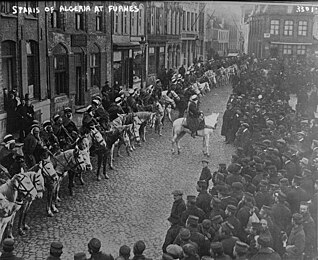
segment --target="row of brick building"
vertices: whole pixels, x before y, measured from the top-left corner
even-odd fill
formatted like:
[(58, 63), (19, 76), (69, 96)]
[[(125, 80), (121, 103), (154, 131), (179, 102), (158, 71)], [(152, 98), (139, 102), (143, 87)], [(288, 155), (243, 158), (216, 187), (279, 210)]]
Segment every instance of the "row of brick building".
[(137, 84), (141, 85), (151, 84), (159, 73), (165, 68), (178, 69), (182, 64), (186, 67), (190, 66), (196, 58), (207, 58), (213, 35), (214, 46), (222, 46), (221, 57), (225, 54), (226, 47), (220, 45), (228, 41), (228, 36), (221, 38), (216, 30), (225, 30), (217, 27), (209, 36), (207, 32), (207, 25), (214, 21), (208, 14), (209, 11), (205, 3), (195, 2), (172, 2), (149, 1), (145, 2), (117, 1), (0, 1), (0, 89), (0, 132), (2, 136), (6, 133), (6, 113), (4, 105), (10, 91), (16, 89), (20, 96), (28, 94), (35, 108), (35, 117), (40, 121), (48, 120), (53, 114), (60, 112), (66, 106), (71, 106), (74, 112), (78, 112), (91, 102), (91, 97), (98, 93), (107, 80), (111, 86), (116, 83), (127, 88)]

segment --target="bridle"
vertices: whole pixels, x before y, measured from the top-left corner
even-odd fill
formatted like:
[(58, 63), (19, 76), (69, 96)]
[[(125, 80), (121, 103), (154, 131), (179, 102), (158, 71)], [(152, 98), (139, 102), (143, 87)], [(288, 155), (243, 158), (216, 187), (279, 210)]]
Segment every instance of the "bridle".
[[(29, 189), (27, 189), (23, 183), (23, 180), (29, 177), (24, 174), (20, 174), (18, 175), (16, 175), (15, 179), (18, 183), (18, 185), (15, 184), (15, 182), (12, 182), (13, 188), (17, 190), (18, 191), (20, 195), (22, 195), (24, 199), (28, 198), (29, 197), (33, 198), (32, 194), (30, 193), (34, 190), (36, 190), (36, 189), (32, 181), (32, 187)], [(20, 176), (23, 178), (21, 180), (19, 177)]]
[[(64, 167), (65, 171), (75, 171), (80, 165), (85, 164), (84, 159), (81, 163), (78, 159), (79, 155), (78, 152), (76, 155), (76, 150), (74, 149), (73, 153), (75, 164), (72, 160), (72, 158), (70, 158), (70, 160), (66, 157), (65, 152), (62, 152), (64, 158), (66, 162), (66, 164), (63, 163), (58, 159), (54, 156), (53, 157), (58, 163)], [(63, 174), (58, 174), (60, 178)]]
[(97, 129), (93, 130), (95, 129), (91, 129), (89, 134), (91, 135), (94, 142), (98, 144), (98, 146), (102, 147), (104, 142), (105, 142), (104, 138), (103, 138), (100, 140), (99, 141), (97, 137), (98, 133), (98, 130)]
[[(39, 168), (40, 166), (42, 176), (47, 179), (50, 179), (53, 183), (57, 181), (57, 180), (54, 178), (59, 176), (56, 174), (50, 175), (50, 174), (46, 168), (45, 166), (51, 162), (49, 162), (44, 160), (40, 161), (42, 162), (42, 166), (41, 168), (39, 163)], [(38, 181), (37, 179), (37, 181), (36, 184)]]

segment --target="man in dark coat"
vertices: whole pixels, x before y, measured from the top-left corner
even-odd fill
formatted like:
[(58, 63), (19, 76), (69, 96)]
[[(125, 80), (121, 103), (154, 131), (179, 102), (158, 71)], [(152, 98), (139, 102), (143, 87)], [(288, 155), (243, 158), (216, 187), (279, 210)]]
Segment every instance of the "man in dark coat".
[(188, 220), (189, 215), (193, 215), (199, 217), (199, 223), (200, 223), (205, 219), (205, 215), (204, 211), (196, 206), (196, 196), (190, 195), (188, 195), (187, 198), (186, 210), (181, 214), (181, 222), (184, 227), (186, 223), (187, 218)]
[(198, 99), (197, 95), (194, 95), (190, 97), (190, 98), (188, 106), (187, 123), (187, 128), (189, 128), (191, 132), (191, 136), (194, 138), (195, 138), (197, 129), (198, 129), (199, 123), (200, 109), (199, 111)]
[(50, 121), (48, 120), (44, 122), (43, 123), (43, 129), (40, 133), (41, 140), (43, 141), (43, 145), (47, 147), (53, 154), (59, 149), (59, 143), (58, 139), (55, 135), (53, 131), (52, 125)]
[(73, 138), (68, 134), (64, 128), (63, 121), (63, 120), (61, 116), (57, 114), (57, 115), (54, 116), (53, 119), (54, 122), (52, 126), (54, 135), (58, 138), (60, 148), (63, 150), (69, 148), (67, 147), (75, 141), (71, 139)]
[(24, 154), (26, 161), (27, 167), (30, 168), (40, 161), (40, 156), (39, 152), (43, 147), (43, 143), (40, 137), (40, 131), (39, 126), (35, 125), (31, 130), (31, 131), (25, 139), (23, 149)]
[(237, 208), (236, 206), (232, 205), (228, 205), (226, 208), (225, 212), (225, 216), (226, 216), (224, 220), (231, 224), (234, 228), (233, 233), (233, 235), (237, 237), (241, 240), (244, 240), (245, 235), (242, 229), (242, 226), (240, 222), (236, 217), (235, 215)]
[(94, 117), (99, 123), (104, 130), (108, 130), (109, 120), (109, 115), (108, 113), (103, 107), (100, 100), (96, 99), (93, 99), (92, 102), (92, 109), (94, 116)]
[(16, 121), (17, 117), (16, 108), (17, 110), (18, 103), (15, 95), (16, 95), (14, 91), (10, 91), (8, 100), (6, 104), (7, 120), (7, 133), (9, 133), (13, 134), (17, 129), (16, 130), (17, 126)]
[(168, 219), (171, 225), (169, 229), (167, 231), (164, 243), (162, 247), (163, 252), (166, 253), (166, 249), (168, 245), (173, 244), (174, 241), (178, 235), (182, 227), (180, 226), (179, 221), (180, 223), (179, 219), (171, 216)]
[(138, 112), (138, 109), (136, 100), (134, 96), (135, 92), (133, 89), (129, 89), (129, 96), (127, 98), (127, 104), (129, 112)]
[(223, 245), (224, 253), (234, 258), (233, 253), (233, 249), (237, 241), (239, 241), (239, 239), (237, 237), (233, 236), (234, 227), (229, 223), (227, 221), (221, 224), (221, 228), (219, 230), (219, 240), (222, 244)]
[(20, 141), (23, 142), (25, 137), (26, 137), (28, 131), (33, 119), (34, 119), (34, 112), (33, 105), (27, 105), (27, 101), (29, 104), (29, 100), (27, 100), (23, 98), (21, 98), (21, 103), (17, 108), (17, 118), (19, 123), (20, 133)]
[(180, 73), (183, 78), (184, 76), (186, 71), (182, 63), (181, 68), (180, 66), (178, 73), (179, 71), (179, 75)]
[(270, 246), (270, 240), (267, 236), (259, 235), (256, 240), (257, 242), (257, 246), (258, 250), (256, 254), (250, 259), (253, 260), (281, 260), (281, 258), (279, 254), (273, 250)]
[(109, 254), (106, 254), (100, 250), (101, 248), (101, 242), (100, 240), (96, 238), (93, 238), (89, 241), (88, 246), (88, 251), (91, 255), (92, 256), (88, 259), (91, 260), (114, 260), (113, 256)]
[(272, 208), (272, 219), (274, 223), (278, 226), (281, 231), (287, 232), (289, 228), (291, 217), (292, 215), (290, 209), (286, 206), (285, 201), (286, 203), (286, 196), (283, 192), (279, 191), (279, 192), (275, 194), (275, 203)]
[(221, 131), (221, 135), (225, 137), (225, 142), (228, 143), (229, 143), (229, 135), (232, 125), (231, 125), (234, 114), (235, 114), (233, 110), (233, 105), (230, 103), (228, 103), (227, 106), (227, 108), (223, 115), (223, 121)]
[(197, 183), (197, 190), (199, 193), (196, 200), (196, 206), (201, 209), (206, 213), (204, 214), (208, 214), (210, 210), (210, 203), (212, 199), (212, 195), (207, 192), (207, 187), (208, 189), (207, 182), (204, 180), (199, 180)]
[(76, 125), (72, 119), (72, 111), (70, 107), (65, 107), (64, 110), (63, 125), (71, 137), (72, 137), (74, 143), (77, 138), (79, 133), (79, 131)]
[(209, 186), (209, 182), (212, 178), (211, 171), (208, 166), (209, 161), (205, 159), (203, 159), (202, 162), (203, 167), (200, 175), (199, 180), (203, 180), (207, 182), (208, 188)]
[(15, 150), (16, 144), (14, 137), (10, 134), (9, 134), (4, 137), (4, 138), (0, 148), (0, 172), (4, 172), (8, 175), (5, 177), (9, 177), (9, 170), (12, 164), (14, 163), (15, 159), (18, 155), (17, 151)]
[[(292, 217), (292, 226), (293, 226), (287, 241), (286, 251), (285, 255), (287, 259), (292, 260), (302, 260), (303, 258), (303, 253), (305, 249), (305, 232), (304, 232), (302, 223), (303, 221), (302, 215), (298, 213), (294, 213)], [(286, 239), (285, 242), (286, 244)]]
[(186, 210), (186, 205), (182, 197), (183, 196), (183, 192), (180, 190), (176, 190), (172, 192), (172, 194), (174, 198), (173, 206), (172, 207), (170, 216), (179, 220), (179, 224), (181, 224), (181, 217), (182, 213)]
[(117, 118), (119, 115), (120, 114), (125, 114), (125, 113), (122, 108), (121, 105), (121, 97), (117, 97), (115, 100), (115, 102), (113, 102), (110, 106), (108, 110), (109, 116), (109, 120), (110, 122)]
[(227, 172), (228, 170), (229, 174), (226, 178), (225, 182), (230, 186), (235, 182), (241, 182), (242, 178), (240, 175), (241, 166), (238, 164), (230, 164), (228, 167)]

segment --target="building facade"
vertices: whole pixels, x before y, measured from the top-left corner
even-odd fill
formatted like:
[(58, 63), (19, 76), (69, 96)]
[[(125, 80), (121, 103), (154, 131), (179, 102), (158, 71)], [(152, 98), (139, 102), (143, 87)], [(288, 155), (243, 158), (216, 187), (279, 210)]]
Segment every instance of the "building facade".
[(249, 41), (249, 53), (254, 53), (258, 58), (271, 57), (288, 57), (305, 56), (308, 51), (312, 51), (313, 46), (317, 43), (313, 36), (314, 13), (308, 12), (298, 12), (297, 6), (276, 6), (266, 5), (264, 6), (256, 6), (250, 22)]
[(212, 46), (215, 51), (220, 57), (227, 56), (229, 49), (229, 29), (226, 27), (224, 18), (223, 18), (219, 20), (218, 19), (214, 20), (212, 32)]

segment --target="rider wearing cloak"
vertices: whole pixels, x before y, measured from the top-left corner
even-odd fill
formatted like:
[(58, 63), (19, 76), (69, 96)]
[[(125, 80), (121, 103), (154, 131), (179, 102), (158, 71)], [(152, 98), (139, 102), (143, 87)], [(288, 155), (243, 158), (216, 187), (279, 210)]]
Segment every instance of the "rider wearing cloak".
[(199, 118), (201, 113), (199, 109), (198, 98), (197, 94), (190, 97), (190, 98), (188, 106), (187, 121), (187, 127), (190, 129), (192, 138), (195, 138), (196, 132), (198, 130), (199, 124)]

